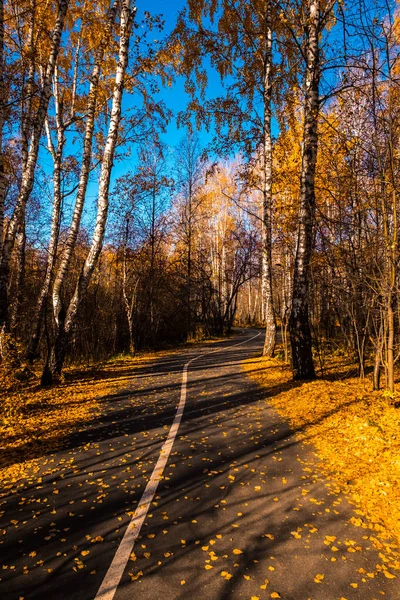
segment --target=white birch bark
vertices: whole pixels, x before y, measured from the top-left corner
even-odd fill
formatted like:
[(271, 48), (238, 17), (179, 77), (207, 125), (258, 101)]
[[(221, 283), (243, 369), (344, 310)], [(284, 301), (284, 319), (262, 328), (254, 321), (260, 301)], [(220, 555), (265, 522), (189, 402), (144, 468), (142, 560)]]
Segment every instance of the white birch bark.
[(39, 105), (32, 128), (28, 155), (25, 167), (23, 171), (21, 185), (15, 209), (9, 224), (3, 245), (0, 268), (0, 296), (4, 296), (0, 308), (0, 329), (4, 329), (7, 325), (8, 317), (8, 308), (7, 291), (9, 275), (9, 264), (16, 234), (20, 225), (24, 220), (26, 205), (34, 185), (34, 177), (38, 156), (39, 146), (52, 92), (52, 83), (61, 43), (61, 39), (68, 7), (70, 0), (59, 0), (56, 21), (51, 36), (51, 47), (39, 100)]
[(121, 108), (125, 74), (128, 62), (129, 42), (134, 12), (130, 7), (131, 0), (123, 0), (121, 10), (120, 36), (118, 58), (112, 101), (110, 121), (107, 137), (102, 160), (99, 182), (98, 204), (96, 222), (91, 245), (66, 313), (65, 322), (57, 337), (50, 361), (50, 370), (52, 374), (61, 374), (65, 353), (67, 338), (73, 328), (83, 298), (85, 294), (102, 249), (109, 204), (109, 186), (121, 115)]
[(101, 72), (101, 68), (105, 50), (111, 34), (112, 26), (115, 16), (115, 9), (110, 9), (107, 29), (101, 43), (96, 55), (90, 79), (90, 83), (86, 116), (86, 121), (83, 145), (83, 154), (78, 187), (71, 224), (66, 242), (55, 278), (52, 292), (53, 314), (57, 328), (63, 326), (61, 315), (63, 310), (62, 299), (62, 293), (64, 282), (70, 266), (79, 231), (91, 167), (92, 151), (97, 101), (97, 93)]
[[(308, 308), (310, 265), (313, 246), (313, 233), (315, 213), (315, 177), (318, 143), (318, 119), (320, 106), (319, 99), (320, 68), (320, 55), (319, 40), (324, 18), (322, 13), (320, 0), (309, 0), (307, 22), (305, 26), (306, 34), (306, 45), (305, 52), (306, 66), (304, 82), (304, 115), (302, 159), (300, 189), (300, 200), (298, 220), (297, 245), (294, 268), (291, 314), (289, 323), (292, 353), (292, 368), (295, 379), (314, 379), (315, 375), (312, 353), (312, 344)], [(334, 6), (332, 1), (328, 12)], [(325, 16), (329, 13), (325, 10)]]
[(57, 251), (59, 236), (62, 201), (63, 198), (61, 185), (62, 163), (63, 151), (65, 143), (65, 131), (68, 124), (63, 123), (59, 98), (58, 74), (56, 69), (54, 87), (55, 109), (55, 115), (57, 134), (57, 145), (55, 148), (52, 138), (48, 119), (46, 119), (45, 126), (47, 138), (48, 148), (53, 160), (53, 205), (50, 235), (45, 275), (39, 295), (36, 307), (34, 328), (27, 352), (27, 358), (30, 362), (34, 359), (37, 349), (39, 343), (45, 309), (54, 272), (54, 267), (57, 255)]
[(16, 237), (16, 241), (14, 251), (14, 258), (15, 266), (13, 270), (14, 272), (14, 282), (13, 286), (14, 290), (14, 300), (10, 308), (10, 330), (14, 336), (19, 323), (21, 313), (21, 309), (23, 298), (23, 287), (25, 276), (25, 261), (26, 239), (25, 222), (22, 222)]
[(266, 45), (264, 59), (264, 87), (263, 91), (264, 99), (263, 164), (263, 212), (262, 231), (263, 239), (262, 262), (262, 293), (265, 315), (265, 322), (266, 328), (263, 355), (273, 357), (276, 343), (276, 321), (273, 300), (272, 277), (272, 151), (271, 128), (271, 107), (272, 85), (271, 71), (272, 67), (272, 12), (271, 1), (269, 0), (266, 7)]
[(29, 14), (30, 19), (27, 43), (27, 46), (29, 50), (29, 63), (28, 74), (26, 84), (23, 90), (21, 125), (21, 141), (22, 163), (22, 171), (26, 170), (29, 154), (29, 140), (32, 127), (32, 115), (33, 99), (35, 68), (35, 42), (34, 44), (35, 32), (36, 0), (31, 1), (31, 10)]

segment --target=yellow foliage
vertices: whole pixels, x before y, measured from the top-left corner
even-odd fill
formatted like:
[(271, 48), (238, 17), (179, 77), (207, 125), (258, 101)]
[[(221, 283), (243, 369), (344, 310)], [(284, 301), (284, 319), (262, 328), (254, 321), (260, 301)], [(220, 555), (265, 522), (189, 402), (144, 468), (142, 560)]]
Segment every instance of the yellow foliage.
[(394, 407), (382, 393), (369, 391), (358, 378), (334, 379), (344, 367), (339, 358), (330, 360), (325, 374), (326, 378), (300, 384), (293, 382), (290, 368), (278, 360), (261, 357), (255, 364), (254, 359), (243, 364), (247, 373), (263, 387), (275, 390), (268, 400), (298, 433), (304, 442), (313, 444), (321, 461), (320, 466), (325, 476), (334, 480), (358, 509), (351, 521), (354, 525), (369, 529), (370, 538), (385, 557), (390, 567), (400, 570), (400, 411)]

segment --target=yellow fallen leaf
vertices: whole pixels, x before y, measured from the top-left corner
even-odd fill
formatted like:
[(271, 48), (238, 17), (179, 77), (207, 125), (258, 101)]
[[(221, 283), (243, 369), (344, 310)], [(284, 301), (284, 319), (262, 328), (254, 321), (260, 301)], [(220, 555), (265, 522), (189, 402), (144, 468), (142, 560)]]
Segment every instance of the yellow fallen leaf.
[(243, 553), (242, 550), (238, 549), (234, 549), (233, 552), (233, 554), (238, 555), (242, 554)]
[(271, 598), (277, 599), (281, 598), (280, 594), (277, 592), (272, 592), (270, 595)]
[(384, 576), (389, 579), (393, 579), (397, 577), (391, 573), (390, 572), (385, 570), (384, 572)]
[(318, 530), (319, 529), (313, 526), (311, 526), (309, 530), (311, 534), (312, 533), (316, 533)]
[(331, 543), (337, 540), (336, 536), (325, 536), (325, 541), (329, 543)]
[(314, 578), (314, 582), (317, 583), (321, 583), (324, 578), (324, 574), (316, 574)]
[(213, 566), (209, 564), (206, 564), (205, 567), (206, 570), (209, 570), (213, 568)]

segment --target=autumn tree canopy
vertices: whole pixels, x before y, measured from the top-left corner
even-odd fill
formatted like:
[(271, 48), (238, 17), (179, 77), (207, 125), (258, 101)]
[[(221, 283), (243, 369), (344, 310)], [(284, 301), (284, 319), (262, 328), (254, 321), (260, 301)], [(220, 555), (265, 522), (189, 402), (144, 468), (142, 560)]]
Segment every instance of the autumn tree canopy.
[[(42, 365), (44, 385), (60, 378), (65, 360), (97, 358), (228, 332), (236, 324), (265, 326), (264, 355), (274, 356), (278, 342), (297, 379), (315, 378), (315, 362), (333, 343), (354, 355), (362, 378), (371, 365), (375, 389), (383, 383), (393, 394), (395, 365), (399, 355), (399, 214), (397, 186), (399, 165), (399, 28), (396, 5), (312, 0), (304, 2), (261, 0), (184, 1), (173, 23), (127, 0), (115, 2), (57, 1), (47, 3), (2, 1), (0, 11), (0, 343), (2, 369), (29, 376), (30, 364)], [(183, 84), (186, 104), (177, 114), (171, 109), (162, 90)], [(178, 123), (180, 143), (171, 143), (167, 133)]]

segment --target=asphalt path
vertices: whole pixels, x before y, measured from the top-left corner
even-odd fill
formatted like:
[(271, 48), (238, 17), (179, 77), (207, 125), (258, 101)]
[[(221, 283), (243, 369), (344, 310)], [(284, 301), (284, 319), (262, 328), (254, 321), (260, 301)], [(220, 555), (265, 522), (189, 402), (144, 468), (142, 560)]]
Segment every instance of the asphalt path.
[[(102, 415), (86, 425), (86, 429), (66, 439), (63, 451), (43, 458), (40, 473), (0, 498), (1, 599), (122, 600), (192, 599), (211, 600), (281, 598), (287, 600), (400, 599), (398, 579), (388, 580), (381, 571), (382, 559), (370, 542), (368, 531), (349, 522), (355, 511), (336, 487), (319, 477), (311, 447), (304, 445), (267, 403), (266, 394), (241, 370), (241, 361), (259, 356), (263, 341), (261, 332), (246, 330), (223, 342), (209, 344), (163, 357), (140, 369), (128, 388), (103, 400)], [(152, 475), (161, 455), (167, 458), (164, 471)], [(135, 520), (145, 504), (140, 531)], [(122, 553), (127, 561), (119, 561), (120, 573), (113, 566)], [(181, 422), (176, 416), (179, 404), (183, 410)]]

